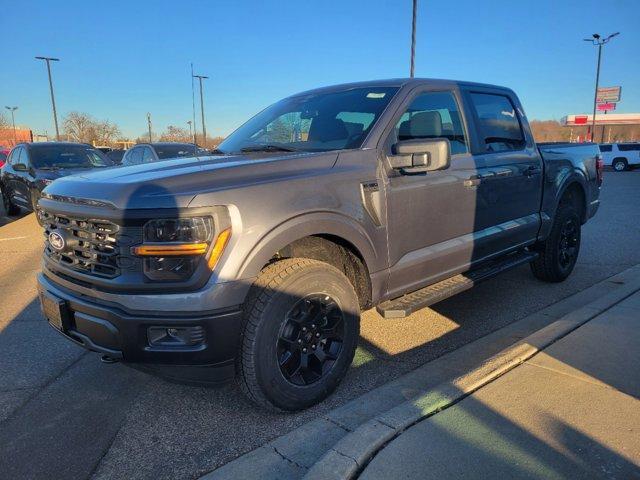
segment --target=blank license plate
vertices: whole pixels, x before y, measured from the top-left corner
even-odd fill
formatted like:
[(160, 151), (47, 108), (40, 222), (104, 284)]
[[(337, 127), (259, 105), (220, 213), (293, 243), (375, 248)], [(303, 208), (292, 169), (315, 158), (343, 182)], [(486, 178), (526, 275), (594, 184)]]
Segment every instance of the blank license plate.
[(53, 326), (62, 331), (64, 330), (63, 321), (64, 309), (66, 308), (65, 301), (46, 292), (40, 295), (41, 307), (44, 315)]

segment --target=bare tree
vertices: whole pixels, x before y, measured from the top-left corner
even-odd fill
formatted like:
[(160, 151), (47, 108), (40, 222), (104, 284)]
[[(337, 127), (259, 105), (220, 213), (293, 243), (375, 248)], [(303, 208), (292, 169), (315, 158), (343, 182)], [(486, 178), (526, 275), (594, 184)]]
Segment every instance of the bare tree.
[(0, 113), (0, 130), (10, 129), (11, 127), (11, 125), (9, 121), (4, 115), (3, 113)]
[(192, 137), (188, 130), (173, 125), (169, 125), (166, 131), (161, 134), (159, 141), (172, 142), (183, 142), (188, 143), (192, 142)]
[(74, 141), (84, 143), (90, 143), (94, 142), (100, 145), (111, 145), (121, 134), (119, 128), (114, 124), (108, 121), (100, 121), (96, 120), (88, 114), (80, 112), (70, 112), (65, 118), (63, 122), (63, 129), (66, 137)]

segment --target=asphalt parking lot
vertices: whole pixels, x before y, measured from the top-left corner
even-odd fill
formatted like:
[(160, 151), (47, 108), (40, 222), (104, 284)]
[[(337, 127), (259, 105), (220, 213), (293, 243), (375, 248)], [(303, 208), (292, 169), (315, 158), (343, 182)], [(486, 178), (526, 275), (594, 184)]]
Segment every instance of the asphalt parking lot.
[(335, 395), (320, 405), (299, 414), (273, 414), (262, 411), (245, 402), (236, 386), (210, 389), (172, 384), (118, 364), (108, 365), (101, 363), (97, 354), (89, 353), (63, 339), (42, 319), (36, 299), (35, 275), (38, 270), (42, 236), (33, 214), (13, 219), (0, 216), (0, 361), (0, 471), (5, 478), (63, 478), (67, 479), (100, 478), (195, 478), (365, 392), (435, 358), (535, 312), (631, 266), (640, 263), (640, 196), (640, 171), (619, 173), (607, 172), (601, 197), (602, 206), (597, 216), (584, 227), (582, 249), (576, 270), (565, 283), (551, 285), (536, 281), (526, 267), (519, 268), (403, 320), (384, 320), (372, 310), (364, 313), (362, 321), (362, 341), (351, 371)]

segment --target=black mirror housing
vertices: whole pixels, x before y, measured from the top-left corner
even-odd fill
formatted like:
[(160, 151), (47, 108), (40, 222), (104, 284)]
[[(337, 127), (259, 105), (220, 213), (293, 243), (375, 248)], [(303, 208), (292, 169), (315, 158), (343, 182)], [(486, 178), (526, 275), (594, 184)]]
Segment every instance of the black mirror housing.
[(393, 147), (394, 155), (389, 158), (393, 168), (399, 169), (404, 173), (419, 173), (447, 169), (450, 165), (450, 143), (448, 139), (444, 138), (435, 138), (433, 139), (415, 139), (399, 141)]

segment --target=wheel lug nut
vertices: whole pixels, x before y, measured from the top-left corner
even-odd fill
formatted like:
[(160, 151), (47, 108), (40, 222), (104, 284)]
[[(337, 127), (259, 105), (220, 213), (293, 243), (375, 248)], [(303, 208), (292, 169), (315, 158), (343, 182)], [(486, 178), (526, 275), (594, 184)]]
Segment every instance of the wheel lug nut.
[(307, 348), (303, 348), (302, 352), (303, 350), (303, 353), (305, 353), (307, 352)]
[(312, 344), (311, 348), (315, 350), (316, 346), (315, 344)]
[(315, 335), (316, 338), (319, 338), (320, 337), (320, 333), (318, 331)]
[(302, 339), (298, 339), (297, 342), (298, 344), (302, 344)]
[(302, 329), (303, 332), (306, 332), (307, 330), (306, 326), (305, 328), (304, 326)]
[(313, 329), (317, 328), (316, 327), (315, 324), (312, 324), (311, 327)]

